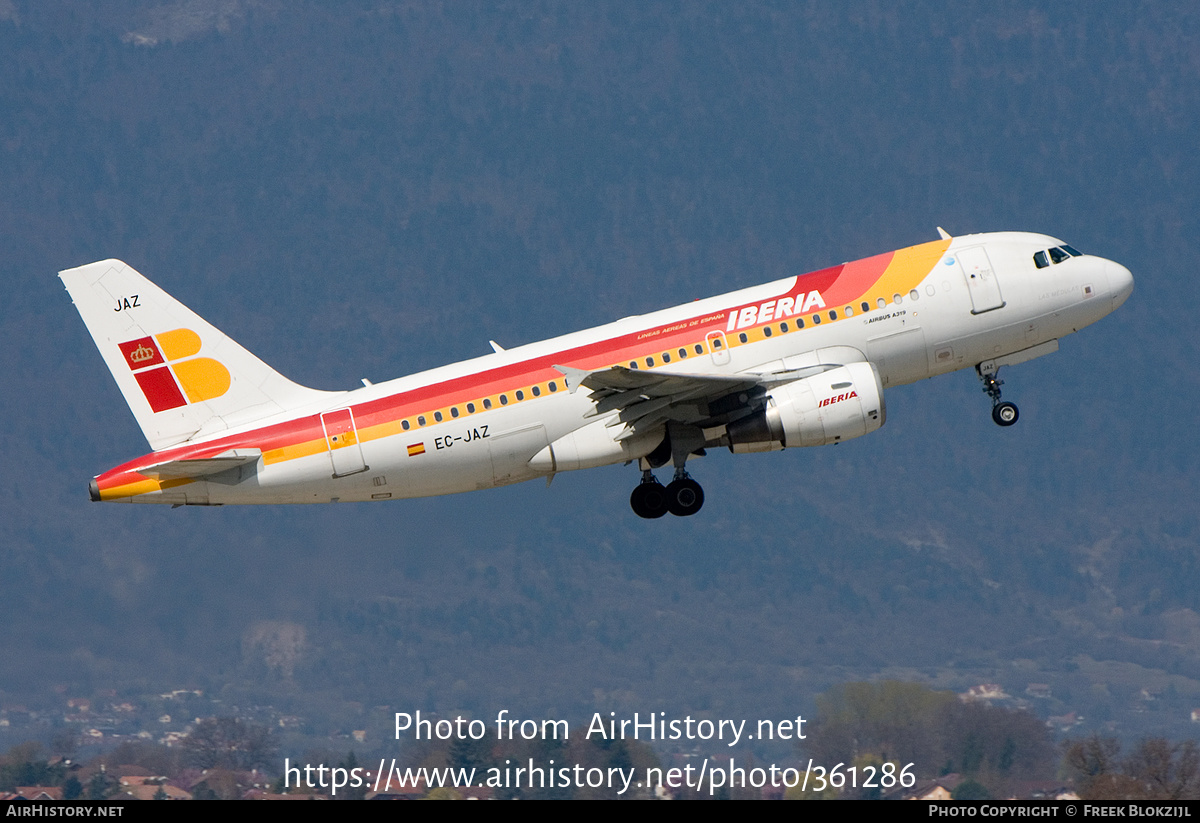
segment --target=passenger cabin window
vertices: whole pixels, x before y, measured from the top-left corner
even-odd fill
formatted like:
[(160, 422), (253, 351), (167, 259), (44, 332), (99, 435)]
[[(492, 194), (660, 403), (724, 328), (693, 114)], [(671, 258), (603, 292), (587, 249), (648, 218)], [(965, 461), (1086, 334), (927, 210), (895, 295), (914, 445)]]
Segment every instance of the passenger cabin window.
[(765, 326), (763, 329), (764, 336), (769, 337), (772, 335), (772, 328), (769, 326)]
[(696, 344), (694, 347), (696, 354), (703, 354), (703, 345), (701, 344)]
[(541, 392), (540, 387), (535, 385), (531, 388), (532, 393), (535, 397), (540, 396)]
[(469, 402), (466, 407), (468, 414), (474, 414), (476, 410), (475, 404), (473, 402)]
[(443, 420), (443, 416), (440, 411), (436, 411), (434, 414), (435, 421), (440, 422)]
[(483, 405), (484, 409), (492, 409), (492, 401), (488, 398), (483, 399)]
[(403, 420), (402, 423), (402, 429), (406, 431), (410, 429), (410, 424), (408, 420)]

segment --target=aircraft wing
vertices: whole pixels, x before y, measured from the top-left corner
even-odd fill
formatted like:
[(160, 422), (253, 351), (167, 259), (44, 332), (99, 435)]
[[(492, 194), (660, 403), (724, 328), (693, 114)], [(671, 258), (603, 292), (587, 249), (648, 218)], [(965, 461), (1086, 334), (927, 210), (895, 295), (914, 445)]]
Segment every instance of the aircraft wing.
[(837, 364), (818, 364), (802, 368), (771, 372), (749, 372), (733, 375), (715, 375), (648, 372), (617, 366), (590, 372), (565, 366), (553, 367), (565, 375), (567, 384), (572, 393), (583, 387), (591, 390), (590, 397), (597, 405), (584, 416), (590, 418), (613, 414), (606, 426), (612, 428), (625, 427), (613, 436), (619, 441), (671, 421), (693, 425), (704, 428), (727, 423), (749, 414), (764, 403), (768, 388), (836, 368)]
[(209, 458), (170, 460), (138, 470), (141, 475), (163, 479), (198, 479), (257, 461), (262, 454), (261, 450), (256, 449), (232, 449)]

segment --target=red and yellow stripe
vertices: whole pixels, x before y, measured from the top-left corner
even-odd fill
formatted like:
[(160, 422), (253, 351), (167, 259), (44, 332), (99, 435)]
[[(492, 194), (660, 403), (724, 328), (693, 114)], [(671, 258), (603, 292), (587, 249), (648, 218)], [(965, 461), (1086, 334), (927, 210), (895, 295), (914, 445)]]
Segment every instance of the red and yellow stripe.
[[(380, 439), (567, 390), (562, 374), (552, 367), (560, 363), (589, 371), (635, 363), (644, 368), (648, 357), (654, 367), (664, 364), (662, 353), (667, 352), (675, 363), (678, 349), (685, 349), (690, 357), (711, 354), (707, 332), (724, 330), (730, 312), (740, 311), (741, 303), (727, 309), (569, 349), (517, 363), (467, 375), (352, 406), (359, 443)], [(777, 297), (791, 296), (796, 300), (813, 291), (819, 292), (827, 307), (823, 323), (845, 320), (844, 305), (858, 310), (864, 301), (873, 309), (880, 298), (889, 303), (896, 294), (905, 295), (926, 277), (949, 246), (950, 240), (940, 240), (798, 276), (790, 289)], [(199, 445), (182, 445), (120, 465), (97, 478), (101, 499), (108, 500), (164, 490), (191, 482), (187, 479), (157, 480), (138, 474), (137, 467), (173, 459), (203, 459), (236, 448), (261, 448), (265, 464), (273, 464), (326, 452), (329, 447), (319, 414), (315, 414), (238, 435), (234, 435)], [(728, 349), (764, 340), (763, 327), (778, 325), (778, 319), (731, 333), (726, 342)], [(424, 453), (424, 443), (407, 446), (409, 457)], [(830, 310), (837, 310), (837, 320), (826, 319)]]

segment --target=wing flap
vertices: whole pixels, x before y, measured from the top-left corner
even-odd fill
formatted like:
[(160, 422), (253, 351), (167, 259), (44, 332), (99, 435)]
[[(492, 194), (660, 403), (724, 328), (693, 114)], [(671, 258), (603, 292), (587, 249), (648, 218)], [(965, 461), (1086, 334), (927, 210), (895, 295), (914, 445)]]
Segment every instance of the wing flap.
[[(812, 352), (810, 364), (772, 371), (748, 372), (732, 375), (715, 375), (646, 371), (619, 366), (591, 371), (558, 365), (553, 367), (565, 376), (569, 390), (573, 393), (581, 387), (589, 389), (589, 398), (596, 404), (584, 414), (585, 419), (613, 415), (603, 424), (615, 441), (620, 441), (672, 422), (707, 429), (721, 426), (741, 417), (765, 403), (766, 390), (839, 367), (843, 363), (822, 363), (821, 351)], [(852, 353), (837, 351), (843, 355)]]

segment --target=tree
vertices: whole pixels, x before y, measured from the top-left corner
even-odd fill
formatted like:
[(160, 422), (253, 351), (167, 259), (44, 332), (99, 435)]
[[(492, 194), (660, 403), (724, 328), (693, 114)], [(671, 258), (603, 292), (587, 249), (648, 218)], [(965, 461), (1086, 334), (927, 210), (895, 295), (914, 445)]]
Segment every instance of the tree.
[(975, 780), (965, 780), (957, 785), (951, 793), (952, 800), (987, 800), (992, 799), (992, 795), (985, 785)]
[(1149, 738), (1141, 741), (1125, 763), (1125, 772), (1142, 784), (1149, 798), (1165, 800), (1194, 799), (1200, 797), (1200, 752), (1195, 741), (1188, 740), (1174, 745), (1164, 738)]
[(189, 764), (204, 769), (220, 768), (238, 770), (247, 770), (270, 764), (276, 751), (276, 746), (266, 727), (244, 721), (239, 718), (226, 717), (202, 719), (182, 743), (185, 758)]
[(1028, 712), (996, 707), (981, 701), (962, 701), (952, 692), (934, 690), (920, 684), (886, 681), (879, 683), (849, 683), (838, 686), (818, 698), (818, 714), (804, 747), (815, 761), (826, 765), (891, 762), (900, 764), (915, 763), (942, 773), (957, 772), (977, 779), (996, 790), (1006, 781), (1048, 773), (1054, 765), (1054, 750), (1043, 722)]
[(0, 757), (0, 791), (10, 791), (20, 785), (28, 786), (57, 784), (61, 781), (64, 771), (61, 766), (51, 766), (41, 755), (41, 748), (38, 743), (30, 741), (13, 746), (4, 756)]
[(102, 770), (95, 773), (88, 782), (87, 795), (88, 799), (97, 800), (101, 800), (106, 799), (116, 792), (119, 787), (119, 782), (114, 778), (108, 775), (106, 771)]
[(873, 753), (881, 759), (928, 763), (941, 762), (936, 719), (941, 711), (958, 701), (953, 693), (936, 691), (919, 684), (896, 681), (884, 681), (880, 683), (855, 682), (839, 685), (817, 698), (817, 719), (810, 731), (808, 749), (816, 761), (832, 765), (839, 762), (850, 763), (862, 754)]
[(1200, 749), (1193, 740), (1174, 744), (1164, 738), (1145, 738), (1126, 759), (1119, 758), (1121, 745), (1115, 738), (1103, 738), (1096, 735), (1081, 741), (1068, 741), (1065, 750), (1065, 764), (1079, 782), (1081, 797), (1107, 800), (1126, 799), (1177, 800), (1200, 798)]
[[(352, 800), (360, 800), (364, 799), (371, 785), (365, 783), (356, 787), (352, 783), (341, 790), (345, 795), (345, 799)], [(359, 762), (353, 750), (351, 750), (346, 758), (338, 763), (338, 767), (345, 770), (347, 774), (354, 774), (359, 767)]]
[(63, 784), (63, 800), (72, 800), (82, 797), (84, 789), (83, 786), (73, 774)]
[(1067, 767), (1072, 770), (1080, 781), (1085, 783), (1098, 777), (1115, 772), (1118, 767), (1120, 744), (1115, 738), (1101, 738), (1096, 734), (1082, 741), (1068, 741), (1066, 745), (1065, 759)]

